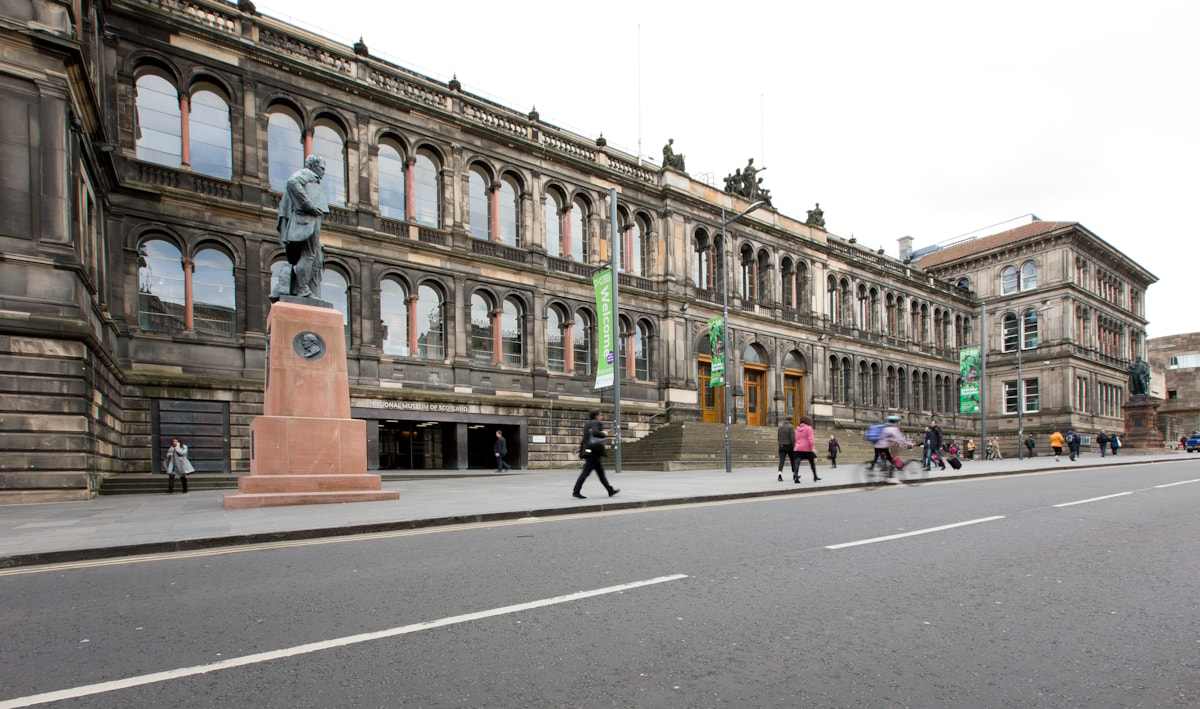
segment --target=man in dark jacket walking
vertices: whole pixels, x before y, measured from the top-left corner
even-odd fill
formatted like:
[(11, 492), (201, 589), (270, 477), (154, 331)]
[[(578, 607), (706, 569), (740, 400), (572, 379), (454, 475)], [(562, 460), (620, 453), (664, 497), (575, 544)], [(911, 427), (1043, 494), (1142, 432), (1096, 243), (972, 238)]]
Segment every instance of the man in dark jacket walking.
[(777, 478), (779, 482), (783, 481), (782, 474), (785, 458), (790, 461), (794, 455), (795, 437), (794, 419), (789, 417), (782, 422), (777, 432), (778, 454), (778, 474)]
[(931, 464), (935, 458), (941, 470), (945, 470), (945, 465), (941, 456), (941, 451), (943, 443), (943, 438), (940, 429), (935, 421), (931, 421), (930, 425), (927, 427), (924, 442), (925, 449), (924, 454), (923, 469), (927, 471), (931, 469)]
[(501, 430), (496, 430), (496, 441), (494, 445), (494, 453), (496, 458), (497, 470), (498, 473), (510, 468), (510, 466), (505, 459), (507, 452), (506, 440), (503, 435)]
[(585, 423), (579, 450), (579, 457), (585, 461), (582, 470), (575, 483), (573, 490), (573, 497), (580, 499), (587, 499), (582, 493), (582, 485), (590, 473), (594, 471), (611, 498), (620, 490), (610, 485), (606, 477), (602, 459), (605, 454), (604, 440), (608, 437), (602, 426), (602, 413), (600, 409), (593, 409), (589, 414), (589, 420)]

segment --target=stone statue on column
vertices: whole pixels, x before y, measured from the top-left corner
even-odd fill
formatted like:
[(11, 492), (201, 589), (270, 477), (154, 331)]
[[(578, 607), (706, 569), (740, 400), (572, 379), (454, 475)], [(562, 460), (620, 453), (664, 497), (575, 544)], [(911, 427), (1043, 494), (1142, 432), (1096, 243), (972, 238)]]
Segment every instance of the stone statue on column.
[(323, 218), (330, 210), (320, 183), (326, 171), (326, 162), (321, 156), (311, 155), (305, 159), (305, 165), (288, 179), (280, 202), (277, 224), (281, 245), (285, 250), (289, 267), (277, 276), (271, 290), (270, 298), (273, 302), (285, 295), (321, 301), (321, 283), (323, 275), (323, 251), (320, 241), (320, 231)]

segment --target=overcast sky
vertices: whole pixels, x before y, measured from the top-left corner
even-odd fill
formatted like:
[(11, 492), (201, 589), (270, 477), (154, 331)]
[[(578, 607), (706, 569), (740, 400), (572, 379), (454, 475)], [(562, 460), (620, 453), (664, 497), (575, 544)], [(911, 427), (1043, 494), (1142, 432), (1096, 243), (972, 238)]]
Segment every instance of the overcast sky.
[(444, 82), (456, 73), (466, 90), (525, 113), (535, 105), (543, 120), (593, 139), (602, 132), (612, 146), (660, 163), (662, 145), (672, 137), (692, 177), (723, 185), (722, 177), (754, 157), (778, 210), (800, 220), (819, 201), (831, 232), (898, 255), (897, 238), (912, 235), (917, 249), (1031, 213), (1047, 221), (1077, 221), (1160, 278), (1147, 292), (1150, 337), (1200, 331), (1195, 320), (1200, 247), (1195, 210), (1200, 181), (1200, 2), (1002, 2), (823, 2), (691, 3), (616, 0), (591, 4), (552, 2), (398, 2), (394, 0), (261, 0), (257, 10), (349, 44), (361, 36), (373, 54)]

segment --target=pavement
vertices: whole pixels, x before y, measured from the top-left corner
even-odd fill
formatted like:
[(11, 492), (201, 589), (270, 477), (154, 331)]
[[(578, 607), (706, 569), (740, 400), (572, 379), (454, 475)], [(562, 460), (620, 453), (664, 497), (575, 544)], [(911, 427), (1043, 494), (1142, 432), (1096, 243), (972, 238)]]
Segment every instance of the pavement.
[[(570, 493), (579, 468), (511, 471), (501, 474), (484, 471), (416, 471), (409, 477), (383, 482), (384, 489), (400, 491), (400, 500), (231, 510), (223, 509), (223, 491), (102, 496), (88, 501), (0, 505), (0, 568), (45, 564), (451, 525), (766, 496), (806, 494), (863, 485), (862, 463), (844, 462), (836, 468), (819, 464), (820, 482), (814, 483), (805, 467), (801, 485), (793, 484), (786, 470), (783, 482), (777, 482), (775, 466), (683, 471), (612, 471), (612, 457), (606, 458), (610, 482), (621, 491), (610, 499), (593, 474), (582, 488), (587, 499), (574, 499)], [(1045, 455), (1025, 460), (963, 461), (962, 470), (930, 471), (929, 482), (1088, 467), (1195, 461), (1187, 453), (1166, 451), (1153, 454), (1087, 455), (1074, 462)]]

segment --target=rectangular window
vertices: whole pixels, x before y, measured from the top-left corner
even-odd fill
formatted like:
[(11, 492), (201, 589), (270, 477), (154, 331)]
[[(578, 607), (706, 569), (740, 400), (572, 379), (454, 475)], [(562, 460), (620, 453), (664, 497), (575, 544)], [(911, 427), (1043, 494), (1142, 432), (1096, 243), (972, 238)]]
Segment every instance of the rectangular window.
[(1015, 381), (1003, 382), (1004, 414), (1017, 414), (1018, 401), (1017, 384)]
[(1027, 413), (1040, 411), (1039, 398), (1039, 381), (1036, 379), (1028, 379), (1024, 380), (1024, 411)]

